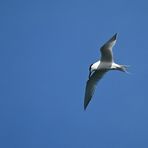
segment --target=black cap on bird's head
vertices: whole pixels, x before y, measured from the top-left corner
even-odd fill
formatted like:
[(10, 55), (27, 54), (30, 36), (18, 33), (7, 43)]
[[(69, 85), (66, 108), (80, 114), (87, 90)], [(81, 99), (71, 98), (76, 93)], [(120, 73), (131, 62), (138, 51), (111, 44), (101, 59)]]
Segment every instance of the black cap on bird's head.
[(93, 65), (92, 63), (89, 67), (89, 79), (91, 75), (92, 70), (91, 72), (91, 66)]

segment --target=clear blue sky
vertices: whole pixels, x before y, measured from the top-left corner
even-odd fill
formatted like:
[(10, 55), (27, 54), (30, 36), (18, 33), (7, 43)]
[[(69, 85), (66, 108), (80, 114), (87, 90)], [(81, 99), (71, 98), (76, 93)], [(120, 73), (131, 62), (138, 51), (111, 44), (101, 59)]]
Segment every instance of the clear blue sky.
[[(15, 0), (4, 0), (0, 2), (0, 86), (0, 147), (3, 148), (126, 148), (140, 148), (148, 148), (148, 68), (147, 64), (148, 52), (148, 2), (145, 0), (85, 0), (41, 0), (27, 0), (23, 1)], [(112, 71), (105, 75), (98, 85), (95, 94), (86, 111), (83, 110), (83, 103), (85, 86), (88, 75), (88, 66), (100, 57), (99, 47), (118, 31), (118, 40), (114, 50), (115, 59), (117, 63), (131, 65), (130, 69), (131, 75), (120, 72)]]

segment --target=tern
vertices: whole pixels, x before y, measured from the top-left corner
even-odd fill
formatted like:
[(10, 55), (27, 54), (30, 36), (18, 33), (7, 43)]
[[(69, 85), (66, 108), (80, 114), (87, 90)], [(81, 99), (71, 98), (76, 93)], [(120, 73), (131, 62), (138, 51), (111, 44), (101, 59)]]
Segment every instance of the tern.
[(115, 63), (113, 58), (113, 54), (112, 49), (116, 42), (117, 38), (117, 33), (112, 37), (100, 48), (101, 54), (101, 59), (93, 64), (90, 65), (89, 70), (89, 79), (87, 81), (85, 90), (84, 105), (84, 110), (86, 109), (94, 93), (97, 82), (104, 76), (104, 74), (110, 70), (117, 70), (128, 73), (127, 72), (127, 70), (128, 66), (124, 65), (120, 65)]

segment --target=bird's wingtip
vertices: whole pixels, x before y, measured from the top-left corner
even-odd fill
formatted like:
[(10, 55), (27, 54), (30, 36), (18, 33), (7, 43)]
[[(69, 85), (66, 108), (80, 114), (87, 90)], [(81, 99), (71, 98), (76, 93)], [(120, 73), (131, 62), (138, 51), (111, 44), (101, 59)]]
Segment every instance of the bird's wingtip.
[(116, 41), (118, 34), (118, 33), (115, 33), (113, 37)]
[(86, 110), (87, 106), (88, 105), (84, 104), (84, 112)]
[(117, 32), (115, 33), (116, 37), (119, 33)]
[(115, 33), (109, 41), (115, 41), (117, 39), (118, 33)]
[(85, 111), (89, 103), (89, 100), (88, 102), (84, 102), (84, 111)]

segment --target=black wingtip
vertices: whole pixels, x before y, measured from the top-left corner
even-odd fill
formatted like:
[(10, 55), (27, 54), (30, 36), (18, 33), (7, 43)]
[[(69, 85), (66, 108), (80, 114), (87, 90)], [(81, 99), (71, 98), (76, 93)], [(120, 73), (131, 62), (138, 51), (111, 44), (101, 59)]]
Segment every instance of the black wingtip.
[(116, 38), (114, 39), (117, 39), (118, 33), (115, 33), (114, 37)]
[(116, 33), (110, 38), (109, 43), (111, 41), (115, 41), (117, 38), (118, 33)]
[(115, 33), (113, 37), (111, 38), (114, 40), (116, 40), (118, 35), (118, 33)]
[(87, 106), (84, 104), (84, 111), (85, 111)]
[(85, 111), (90, 101), (86, 102), (84, 102), (84, 111)]

